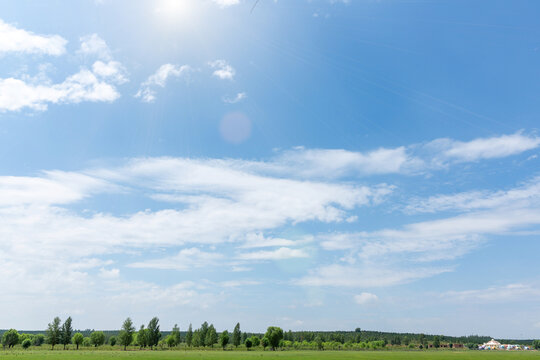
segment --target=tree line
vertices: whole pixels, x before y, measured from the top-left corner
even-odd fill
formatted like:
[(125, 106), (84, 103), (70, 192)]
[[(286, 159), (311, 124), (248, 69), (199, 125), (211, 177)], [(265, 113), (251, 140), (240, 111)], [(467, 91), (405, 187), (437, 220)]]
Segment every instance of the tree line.
[[(488, 341), (491, 337), (473, 335), (465, 337), (453, 337), (434, 335), (364, 331), (357, 327), (354, 331), (285, 331), (275, 326), (269, 326), (265, 334), (241, 332), (239, 323), (236, 324), (231, 334), (226, 330), (218, 333), (213, 325), (205, 321), (199, 328), (193, 330), (192, 324), (182, 333), (176, 323), (171, 331), (161, 331), (158, 317), (153, 317), (145, 327), (144, 323), (137, 331), (131, 318), (127, 317), (119, 331), (77, 331), (73, 329), (72, 318), (68, 317), (63, 323), (59, 317), (55, 317), (48, 325), (45, 333), (26, 333), (20, 334), (14, 329), (4, 331), (1, 337), (3, 347), (8, 349), (20, 344), (25, 350), (31, 346), (42, 346), (45, 342), (54, 350), (55, 346), (63, 346), (64, 351), (71, 344), (78, 350), (80, 346), (97, 348), (104, 345), (119, 346), (125, 350), (129, 347), (144, 349), (171, 348), (220, 348), (224, 350), (241, 346), (247, 350), (258, 348), (274, 350), (279, 349), (331, 349), (335, 350), (346, 349), (354, 350), (373, 349), (380, 349), (388, 347), (427, 348), (428, 346), (437, 348), (445, 344), (450, 347), (454, 344), (464, 344), (471, 349), (482, 343)], [(530, 345), (540, 350), (540, 340), (505, 340), (504, 342)]]

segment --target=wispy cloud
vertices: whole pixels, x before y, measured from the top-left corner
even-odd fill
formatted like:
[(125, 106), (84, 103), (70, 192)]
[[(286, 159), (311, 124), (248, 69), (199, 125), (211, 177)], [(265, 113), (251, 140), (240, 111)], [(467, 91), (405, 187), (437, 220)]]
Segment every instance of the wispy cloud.
[(155, 73), (148, 77), (148, 79), (141, 84), (139, 90), (136, 94), (135, 97), (139, 98), (143, 101), (149, 103), (154, 102), (156, 98), (156, 87), (165, 87), (167, 82), (169, 78), (173, 77), (177, 78), (185, 76), (192, 71), (192, 67), (186, 65), (163, 64), (165, 65), (161, 65)]
[(518, 283), (501, 286), (497, 286), (480, 289), (457, 291), (449, 291), (441, 294), (441, 297), (447, 301), (454, 301), (470, 303), (501, 303), (524, 301), (536, 302), (540, 297), (540, 288), (528, 284)]
[(240, 102), (247, 98), (247, 93), (245, 92), (239, 92), (241, 93), (237, 93), (234, 97), (228, 97), (226, 96), (222, 98), (223, 102), (230, 104), (232, 104)]
[(128, 267), (139, 268), (143, 268), (179, 270), (189, 270), (206, 266), (216, 267), (223, 258), (223, 254), (202, 251), (197, 248), (186, 248), (178, 252), (175, 256), (142, 261), (129, 264)]
[(237, 255), (237, 258), (243, 260), (257, 260), (255, 261), (263, 260), (261, 261), (270, 260), (281, 260), (297, 258), (304, 258), (309, 257), (308, 253), (301, 249), (293, 249), (285, 247), (283, 247), (273, 250), (256, 251), (254, 252), (241, 253)]

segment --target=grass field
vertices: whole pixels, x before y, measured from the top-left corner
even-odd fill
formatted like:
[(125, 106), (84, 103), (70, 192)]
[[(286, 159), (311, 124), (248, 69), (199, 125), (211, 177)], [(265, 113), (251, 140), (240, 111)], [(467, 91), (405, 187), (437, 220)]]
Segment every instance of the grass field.
[(453, 360), (512, 359), (540, 359), (540, 352), (532, 351), (509, 352), (505, 351), (362, 351), (358, 352), (352, 351), (291, 351), (263, 352), (257, 351), (247, 352), (231, 351), (227, 352), (217, 351), (107, 351), (0, 351), (0, 359), (39, 359), (54, 360), (73, 359), (104, 360), (111, 359), (158, 360), (181, 359), (191, 360), (196, 359), (201, 360), (205, 359), (212, 360), (229, 360), (238, 359), (242, 360), (259, 359), (277, 359), (281, 360), (304, 359), (324, 360), (329, 359), (352, 360), (402, 360), (428, 359)]

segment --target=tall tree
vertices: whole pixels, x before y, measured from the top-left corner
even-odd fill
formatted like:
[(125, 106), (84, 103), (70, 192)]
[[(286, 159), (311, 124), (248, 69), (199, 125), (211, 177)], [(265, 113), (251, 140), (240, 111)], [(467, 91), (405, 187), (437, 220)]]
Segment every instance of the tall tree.
[(54, 351), (54, 346), (60, 342), (61, 334), (61, 330), (60, 325), (61, 321), (59, 317), (55, 317), (53, 321), (53, 322), (48, 324), (48, 328), (46, 332), (47, 336), (47, 342), (52, 345), (51, 346)]
[(140, 329), (137, 334), (137, 343), (139, 344), (140, 348), (144, 348), (148, 345), (147, 332), (144, 325), (141, 325)]
[(227, 330), (226, 330), (221, 333), (219, 341), (220, 344), (223, 349), (224, 351), (229, 341), (229, 334)]
[(84, 337), (82, 333), (78, 332), (74, 334), (72, 338), (72, 342), (75, 346), (76, 344), (76, 349), (78, 350), (80, 345), (81, 345), (84, 339)]
[(187, 346), (191, 347), (192, 346), (193, 334), (192, 325), (190, 322), (186, 336), (186, 342)]
[(241, 336), (240, 325), (241, 324), (237, 323), (233, 331), (232, 342), (235, 347), (237, 347), (239, 346), (241, 341)]
[(161, 337), (161, 335), (159, 323), (159, 318), (155, 317), (150, 320), (150, 321), (147, 328), (148, 344), (152, 350), (153, 346), (157, 346)]
[(199, 329), (200, 335), (200, 346), (202, 346), (209, 345), (205, 343), (208, 329), (208, 323), (205, 321), (201, 326), (200, 331)]
[(180, 330), (177, 324), (175, 324), (172, 330), (171, 335), (173, 337), (174, 341), (174, 346), (178, 346), (180, 344), (181, 340)]
[(213, 347), (213, 345), (217, 343), (218, 339), (217, 333), (212, 323), (208, 328), (205, 341), (205, 345)]
[(61, 333), (61, 342), (63, 345), (65, 351), (67, 345), (71, 343), (71, 340), (73, 331), (72, 322), (72, 318), (68, 317), (64, 322), (62, 326)]
[(204, 342), (202, 341), (201, 340), (201, 336), (200, 329), (196, 329), (193, 333), (193, 341), (192, 339), (193, 346), (198, 347), (203, 346)]
[(134, 334), (135, 328), (131, 319), (128, 317), (124, 322), (121, 330), (118, 337), (119, 343), (124, 346), (124, 350), (132, 343)]

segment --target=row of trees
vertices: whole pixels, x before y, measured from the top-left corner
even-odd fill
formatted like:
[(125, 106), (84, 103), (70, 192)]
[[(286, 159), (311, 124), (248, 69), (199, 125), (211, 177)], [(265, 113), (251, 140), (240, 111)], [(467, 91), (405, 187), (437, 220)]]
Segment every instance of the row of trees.
[[(453, 338), (435, 335), (379, 333), (387, 336), (376, 338), (371, 333), (362, 331), (358, 328), (353, 332), (284, 332), (281, 328), (272, 326), (268, 328), (265, 334), (254, 334), (242, 333), (238, 322), (231, 334), (226, 330), (219, 334), (213, 324), (204, 323), (194, 331), (191, 324), (183, 337), (177, 324), (173, 328), (163, 340), (158, 317), (152, 318), (146, 327), (142, 324), (137, 332), (130, 317), (125, 320), (119, 332), (107, 332), (116, 334), (108, 338), (103, 331), (84, 331), (88, 336), (84, 336), (82, 332), (74, 332), (72, 324), (71, 316), (62, 323), (59, 317), (55, 317), (53, 321), (49, 323), (45, 334), (19, 334), (14, 328), (3, 333), (2, 340), (3, 347), (8, 349), (20, 343), (23, 348), (41, 345), (45, 342), (51, 345), (52, 349), (57, 345), (63, 345), (64, 350), (70, 344), (74, 344), (78, 350), (80, 346), (101, 346), (107, 341), (112, 346), (119, 344), (126, 350), (128, 346), (134, 345), (143, 348), (155, 349), (158, 345), (173, 348), (183, 343), (187, 347), (213, 347), (217, 344), (225, 350), (229, 344), (237, 347), (243, 344), (247, 350), (261, 345), (264, 350), (268, 347), (273, 350), (277, 348), (312, 349), (373, 349), (385, 347), (389, 344), (393, 345), (424, 348), (430, 344), (436, 348), (442, 343), (448, 343), (452, 344), (451, 340), (457, 339), (470, 340), (461, 342), (472, 348), (483, 341), (470, 341), (474, 340), (484, 340), (483, 337), (474, 336), (461, 338)], [(540, 350), (540, 340), (528, 341), (534, 347)]]

